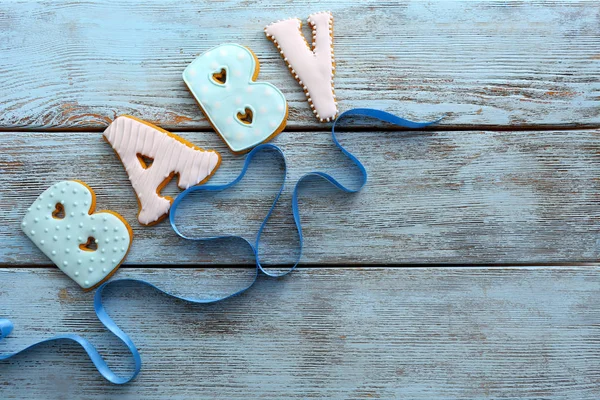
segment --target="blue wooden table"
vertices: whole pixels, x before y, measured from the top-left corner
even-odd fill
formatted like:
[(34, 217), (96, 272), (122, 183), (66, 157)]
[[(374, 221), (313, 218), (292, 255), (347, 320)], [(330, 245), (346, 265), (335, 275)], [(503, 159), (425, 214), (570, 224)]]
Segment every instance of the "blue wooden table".
[[(295, 16), (304, 20), (312, 11), (331, 10), (335, 18), (336, 92), (341, 110), (373, 106), (418, 121), (448, 115), (437, 127), (424, 133), (393, 130), (384, 125), (359, 125), (340, 136), (343, 143), (364, 161), (371, 178), (364, 191), (352, 197), (317, 184), (300, 202), (306, 238), (301, 268), (282, 280), (263, 278), (244, 295), (215, 305), (195, 306), (170, 299), (135, 284), (111, 288), (106, 303), (111, 316), (132, 336), (144, 359), (144, 370), (132, 384), (114, 387), (99, 376), (81, 349), (71, 344), (45, 346), (0, 365), (0, 398), (239, 398), (600, 399), (600, 99), (600, 7), (596, 1), (501, 2), (333, 1), (287, 2), (281, 1), (121, 0), (35, 2), (2, 0), (0, 8), (0, 228), (0, 315), (12, 318), (16, 331), (0, 345), (1, 354), (59, 333), (74, 332), (90, 339), (118, 372), (130, 371), (128, 352), (97, 322), (90, 293), (84, 293), (22, 235), (18, 225), (28, 205), (49, 185), (63, 179), (82, 179), (95, 189), (99, 208), (116, 210), (131, 222), (135, 237), (130, 254), (115, 276), (147, 279), (180, 294), (223, 293), (241, 285), (251, 271), (249, 253), (228, 243), (200, 245), (179, 239), (165, 222), (149, 229), (136, 223), (137, 203), (123, 167), (100, 134), (117, 115), (130, 114), (166, 128), (203, 147), (219, 150), (224, 160), (212, 183), (227, 182), (238, 173), (244, 159), (233, 156), (207, 123), (181, 79), (181, 71), (202, 51), (228, 41), (250, 46), (261, 62), (260, 78), (281, 87), (290, 104), (288, 128), (273, 141), (288, 155), (290, 182), (312, 169), (326, 170), (352, 182), (349, 166), (330, 141), (329, 124), (317, 124), (302, 92), (262, 30), (269, 22)], [(260, 222), (280, 172), (267, 162), (258, 164), (247, 184), (223, 197), (215, 197), (214, 225), (224, 232), (252, 232)], [(285, 263), (295, 239), (287, 189), (276, 213), (266, 254), (274, 263)], [(175, 196), (179, 191), (172, 182), (163, 192)], [(192, 220), (185, 229), (198, 229)]]

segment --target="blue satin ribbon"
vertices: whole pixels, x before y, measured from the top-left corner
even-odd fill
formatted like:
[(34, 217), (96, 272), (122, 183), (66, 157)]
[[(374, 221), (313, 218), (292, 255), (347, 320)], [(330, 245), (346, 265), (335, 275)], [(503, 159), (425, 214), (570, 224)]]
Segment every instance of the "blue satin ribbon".
[[(75, 334), (66, 334), (53, 337), (33, 344), (17, 352), (0, 356), (0, 361), (6, 360), (41, 344), (65, 340), (77, 343), (86, 351), (90, 359), (103, 377), (114, 384), (124, 384), (130, 382), (139, 374), (142, 364), (141, 357), (135, 345), (128, 335), (120, 329), (107, 313), (102, 302), (102, 295), (107, 286), (122, 282), (133, 282), (148, 286), (168, 296), (189, 302), (202, 304), (218, 302), (240, 294), (250, 288), (256, 281), (259, 271), (271, 277), (280, 277), (286, 275), (295, 269), (300, 261), (302, 255), (303, 239), (298, 202), (299, 189), (303, 181), (309, 177), (314, 176), (321, 178), (343, 191), (349, 193), (355, 193), (361, 190), (367, 182), (367, 172), (362, 163), (339, 143), (335, 133), (336, 124), (344, 117), (353, 116), (373, 118), (399, 126), (414, 129), (425, 127), (440, 121), (420, 123), (407, 120), (386, 112), (374, 109), (358, 108), (341, 113), (332, 126), (332, 139), (334, 143), (358, 168), (360, 175), (360, 183), (355, 189), (345, 186), (332, 176), (326, 173), (317, 171), (305, 174), (297, 181), (294, 187), (292, 201), (292, 210), (295, 224), (299, 238), (299, 253), (292, 267), (280, 274), (269, 272), (261, 264), (259, 255), (260, 239), (268, 221), (284, 189), (286, 172), (284, 155), (280, 148), (272, 144), (265, 144), (255, 147), (247, 156), (242, 170), (237, 178), (229, 183), (221, 185), (203, 185), (191, 187), (180, 194), (174, 201), (171, 207), (169, 219), (173, 229), (182, 238), (195, 241), (209, 241), (227, 238), (238, 238), (247, 242), (255, 255), (256, 273), (249, 285), (231, 294), (217, 298), (196, 298), (179, 296), (168, 292), (146, 281), (137, 279), (121, 279), (109, 281), (99, 286), (94, 297), (94, 308), (98, 318), (102, 324), (125, 344), (131, 353), (134, 361), (134, 370), (132, 374), (124, 377), (115, 374), (108, 366), (97, 350), (87, 339)], [(240, 236), (192, 237), (182, 234), (175, 223), (175, 218), (179, 205), (189, 194), (199, 191), (211, 191), (216, 192), (225, 190), (235, 185), (242, 180), (256, 154), (266, 150), (274, 151), (281, 156), (284, 164), (284, 170), (282, 182), (278, 192), (268, 212), (260, 226), (254, 243)], [(0, 340), (9, 335), (13, 329), (13, 325), (9, 319), (0, 319)]]

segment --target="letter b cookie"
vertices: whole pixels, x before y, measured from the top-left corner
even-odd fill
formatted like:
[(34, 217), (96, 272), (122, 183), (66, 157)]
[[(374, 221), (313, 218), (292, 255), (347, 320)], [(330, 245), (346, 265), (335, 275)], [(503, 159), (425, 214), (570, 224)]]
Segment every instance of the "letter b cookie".
[(269, 83), (255, 81), (259, 72), (259, 63), (254, 53), (245, 47), (237, 44), (224, 44), (207, 51), (194, 60), (183, 72), (183, 79), (213, 127), (222, 137), (233, 153), (243, 153), (261, 143), (269, 140), (284, 129), (288, 112), (286, 99), (279, 89)]
[(106, 280), (114, 273), (128, 253), (133, 234), (127, 222), (117, 213), (110, 211), (95, 212), (95, 195), (89, 186), (79, 181), (62, 181), (53, 185), (41, 194), (29, 208), (21, 224), (23, 231), (43, 253), (47, 256), (67, 275), (87, 291), (96, 287)]

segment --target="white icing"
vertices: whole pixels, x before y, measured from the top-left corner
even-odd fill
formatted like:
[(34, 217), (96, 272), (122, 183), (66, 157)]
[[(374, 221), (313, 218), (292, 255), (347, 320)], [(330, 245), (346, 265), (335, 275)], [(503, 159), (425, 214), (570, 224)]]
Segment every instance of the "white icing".
[(313, 51), (308, 45), (301, 32), (301, 21), (295, 18), (276, 22), (269, 25), (264, 29), (267, 37), (273, 41), (280, 51), (294, 76), (303, 87), (313, 110), (317, 117), (321, 122), (334, 120), (338, 112), (333, 86), (334, 65), (333, 46), (333, 18), (330, 12), (320, 12), (309, 16), (308, 21), (313, 33)]
[[(182, 190), (200, 183), (213, 174), (220, 163), (220, 155), (214, 151), (206, 151), (186, 143), (176, 136), (161, 130), (151, 125), (126, 116), (121, 116), (111, 123), (104, 133), (105, 137), (119, 156), (126, 170), (140, 203), (141, 209), (138, 215), (139, 223), (146, 225), (156, 222), (169, 211), (172, 202), (172, 198), (160, 196), (159, 187), (167, 182), (174, 173), (179, 174), (178, 185)], [(138, 154), (151, 158), (153, 162), (147, 169), (143, 167), (138, 158)]]
[[(93, 193), (83, 184), (76, 181), (64, 181), (55, 184), (42, 193), (34, 202), (25, 215), (21, 224), (23, 231), (42, 252), (68, 276), (85, 289), (90, 289), (106, 279), (118, 266), (126, 255), (132, 239), (127, 224), (120, 218), (109, 212), (93, 213)], [(96, 253), (105, 251), (111, 239), (120, 243), (118, 247), (110, 247), (111, 261), (97, 258)], [(98, 247), (95, 251), (83, 250), (79, 246), (87, 243), (89, 237), (95, 238)], [(64, 218), (60, 219), (52, 216), (59, 202), (64, 208)]]

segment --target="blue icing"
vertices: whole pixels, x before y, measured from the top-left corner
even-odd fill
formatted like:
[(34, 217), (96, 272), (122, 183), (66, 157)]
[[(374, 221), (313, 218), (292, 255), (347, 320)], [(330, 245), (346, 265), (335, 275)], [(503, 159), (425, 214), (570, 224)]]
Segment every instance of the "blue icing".
[[(253, 82), (252, 78), (258, 66), (252, 52), (243, 46), (235, 44), (224, 44), (207, 51), (194, 60), (183, 72), (183, 79), (190, 90), (207, 115), (213, 125), (226, 142), (232, 151), (237, 152), (247, 150), (266, 140), (281, 126), (287, 116), (287, 102), (282, 92), (273, 85), (265, 82)], [(238, 113), (245, 114), (246, 108), (250, 109), (253, 115), (251, 124), (244, 123), (238, 117)], [(213, 78), (214, 73), (220, 73), (222, 69), (227, 73), (224, 85)]]
[[(63, 181), (53, 185), (41, 194), (28, 209), (21, 224), (22, 229), (29, 239), (65, 273), (82, 287), (88, 290), (103, 280), (119, 265), (129, 249), (131, 238), (128, 227), (121, 219), (109, 212), (100, 212), (89, 215), (93, 202), (93, 197), (88, 187), (78, 181)], [(96, 239), (97, 249), (93, 251), (80, 249), (80, 245), (87, 243), (89, 236)], [(64, 218), (55, 218), (53, 214), (59, 202), (63, 206)]]

